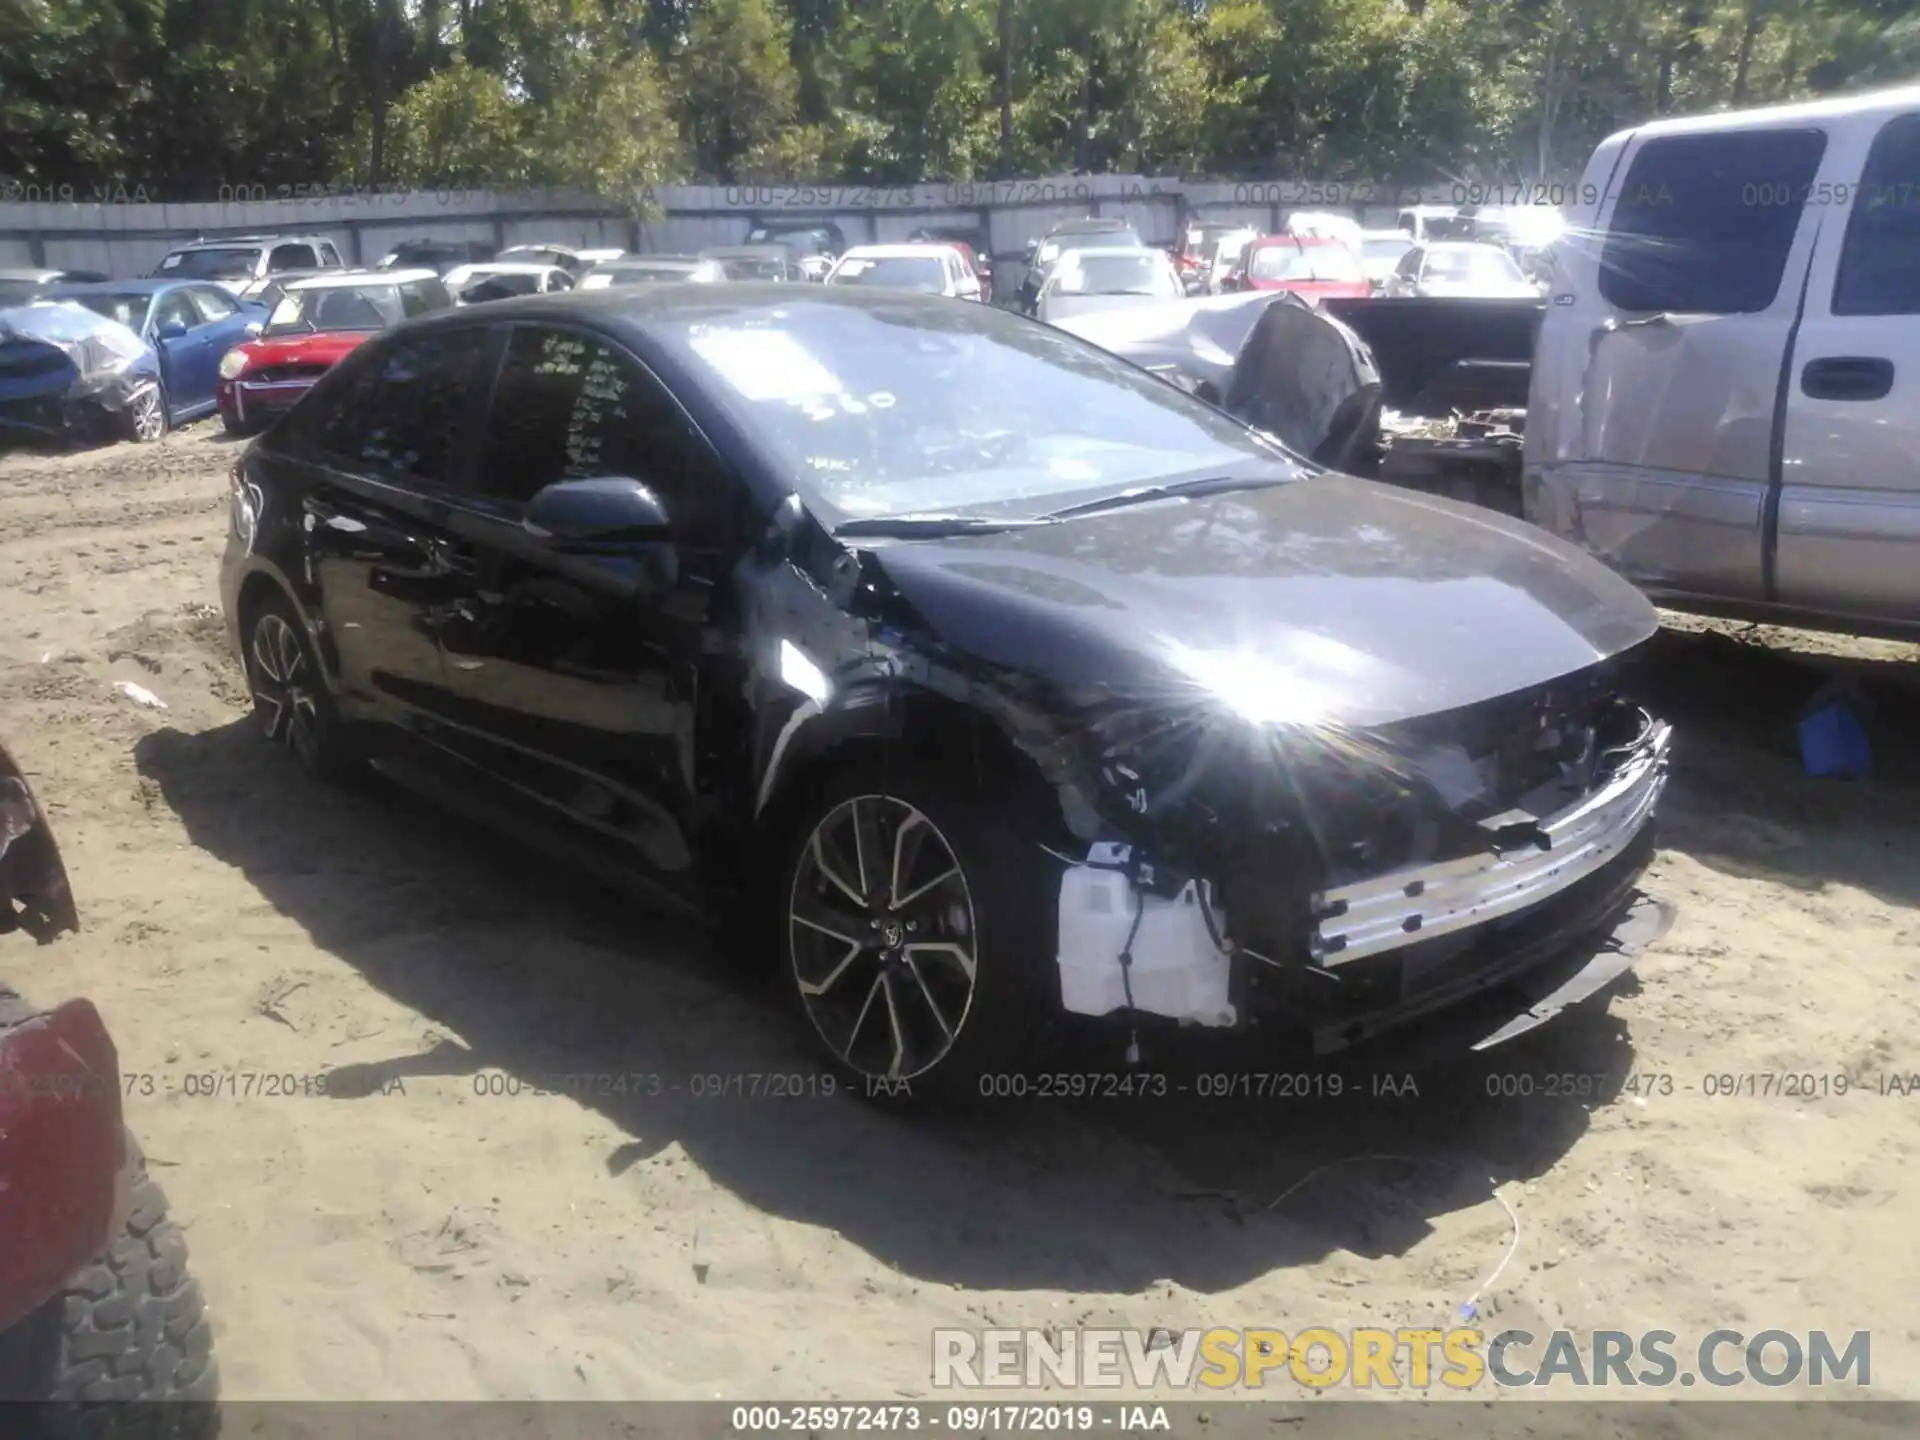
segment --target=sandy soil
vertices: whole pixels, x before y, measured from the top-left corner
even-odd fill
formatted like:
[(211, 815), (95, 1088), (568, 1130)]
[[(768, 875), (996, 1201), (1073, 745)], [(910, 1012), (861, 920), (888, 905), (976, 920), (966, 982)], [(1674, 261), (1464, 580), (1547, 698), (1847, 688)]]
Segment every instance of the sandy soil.
[[(1518, 1215), (1518, 1251), (1482, 1302), (1492, 1324), (1535, 1328), (1872, 1330), (1875, 1393), (1920, 1396), (1912, 1225), (1920, 1100), (1880, 1096), (1880, 1077), (1920, 1070), (1913, 1040), (1920, 950), (1920, 780), (1911, 761), (1913, 649), (1768, 634), (1761, 645), (1694, 623), (1667, 634), (1648, 682), (1682, 733), (1653, 889), (1679, 909), (1676, 928), (1641, 961), (1638, 991), (1534, 1034), (1492, 1060), (1421, 1075), (1419, 1097), (1375, 1102), (1004, 1103), (980, 1116), (902, 1119), (848, 1098), (710, 1098), (697, 1076), (809, 1073), (795, 1035), (760, 990), (716, 964), (698, 939), (405, 799), (323, 791), (252, 740), (214, 601), (231, 445), (202, 425), (153, 447), (0, 459), (0, 728), (55, 818), (86, 928), (54, 946), (0, 952), (5, 978), (38, 999), (90, 994), (108, 1017), (132, 1088), (128, 1112), (174, 1201), (214, 1311), (229, 1397), (877, 1397), (927, 1394), (930, 1328), (998, 1324), (1424, 1325), (1442, 1323), (1500, 1261)], [(1794, 709), (1835, 664), (1854, 670), (1877, 698), (1882, 780), (1857, 787), (1803, 777), (1790, 746)], [(1755, 1071), (1848, 1077), (1846, 1098), (1708, 1097), (1703, 1077)], [(555, 1072), (663, 1077), (662, 1094), (500, 1094)], [(1588, 1099), (1541, 1094), (1555, 1072), (1610, 1076)], [(1533, 1096), (1489, 1097), (1488, 1071), (1528, 1076)], [(1431, 1157), (1443, 1165), (1366, 1161), (1312, 1174), (1325, 1161), (1378, 1154)], [(169, 708), (143, 710), (114, 691), (119, 678), (150, 688)], [(300, 1093), (313, 1076), (349, 1098)]]

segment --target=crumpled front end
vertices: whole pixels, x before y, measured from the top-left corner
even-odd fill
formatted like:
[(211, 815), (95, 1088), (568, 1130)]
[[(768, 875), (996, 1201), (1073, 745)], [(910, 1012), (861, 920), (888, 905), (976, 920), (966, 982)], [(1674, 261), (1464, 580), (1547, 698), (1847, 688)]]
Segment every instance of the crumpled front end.
[[(1091, 1015), (1132, 1009), (1200, 1025), (1278, 1024), (1310, 1033), (1316, 1051), (1332, 1052), (1558, 966), (1587, 939), (1597, 965), (1567, 968), (1565, 1001), (1584, 997), (1625, 970), (1624, 962), (1598, 962), (1607, 934), (1631, 912), (1652, 846), (1651, 823), (1666, 779), (1672, 730), (1617, 693), (1612, 662), (1493, 700), (1360, 732), (1332, 725), (1254, 725), (1236, 717), (1119, 705), (1095, 722), (1089, 762), (1071, 786), (1096, 800), (1101, 834), (1062, 881), (1060, 959), (1066, 1008)], [(1528, 1028), (1496, 1015), (1487, 1030), (1501, 1040)]]
[(0, 440), (49, 440), (105, 433), (127, 412), (136, 396), (160, 383), (157, 354), (130, 329), (70, 301), (0, 310)]

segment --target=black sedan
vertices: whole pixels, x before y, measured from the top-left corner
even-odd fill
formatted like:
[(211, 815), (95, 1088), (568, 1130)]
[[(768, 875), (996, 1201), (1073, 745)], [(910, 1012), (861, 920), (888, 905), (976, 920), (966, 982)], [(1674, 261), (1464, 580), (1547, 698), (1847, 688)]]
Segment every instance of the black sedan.
[(1497, 1010), (1481, 1044), (1524, 1029), (1617, 976), (1627, 963), (1600, 943), (1636, 900), (1669, 731), (1619, 693), (1618, 664), (1656, 630), (1655, 612), (1627, 582), (1547, 535), (1484, 511), (1327, 473), (1161, 380), (1073, 337), (993, 308), (855, 288), (639, 286), (518, 300), (415, 320), (365, 343), (236, 463), (221, 593), (264, 734), (328, 776), (370, 765), (705, 914), (760, 915), (786, 991), (831, 1064), (866, 1087), (972, 1088), (1029, 1058), (1042, 1026), (1060, 1012), (1107, 1016), (1136, 1040), (1177, 1025), (1286, 1030), (1324, 1054), (1430, 1013)]

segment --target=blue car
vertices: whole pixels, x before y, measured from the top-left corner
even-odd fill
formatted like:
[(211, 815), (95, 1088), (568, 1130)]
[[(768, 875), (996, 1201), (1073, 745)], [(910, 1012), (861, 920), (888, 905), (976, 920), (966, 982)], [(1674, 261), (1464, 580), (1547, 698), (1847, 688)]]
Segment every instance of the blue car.
[(166, 410), (162, 398), (157, 352), (132, 330), (77, 303), (61, 301), (0, 308), (0, 445), (125, 436), (140, 441), (158, 440), (166, 431)]
[(125, 325), (155, 350), (159, 363), (165, 426), (185, 424), (215, 411), (219, 363), (228, 350), (256, 335), (267, 317), (267, 308), (241, 300), (223, 286), (207, 281), (148, 279), (65, 285), (48, 290), (42, 298), (77, 302), (101, 316)]

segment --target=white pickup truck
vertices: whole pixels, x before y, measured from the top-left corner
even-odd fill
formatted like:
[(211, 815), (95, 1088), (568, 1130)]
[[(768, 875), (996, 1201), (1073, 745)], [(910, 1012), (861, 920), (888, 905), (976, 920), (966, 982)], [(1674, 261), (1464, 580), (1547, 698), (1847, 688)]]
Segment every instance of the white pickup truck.
[(1842, 100), (1652, 123), (1608, 138), (1591, 157), (1556, 265), (1532, 368), (1524, 444), (1523, 509), (1533, 522), (1592, 551), (1665, 605), (1872, 635), (1920, 636), (1920, 85)]

